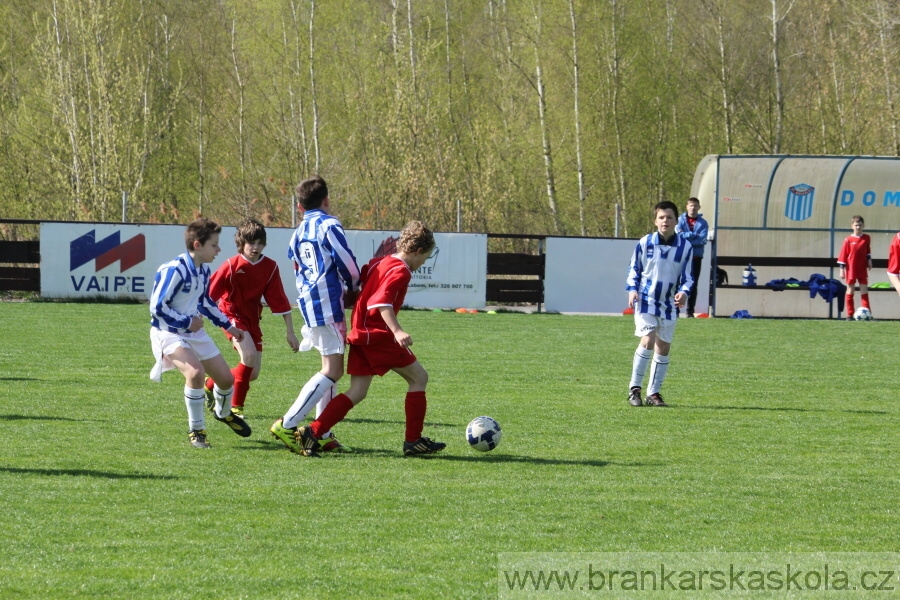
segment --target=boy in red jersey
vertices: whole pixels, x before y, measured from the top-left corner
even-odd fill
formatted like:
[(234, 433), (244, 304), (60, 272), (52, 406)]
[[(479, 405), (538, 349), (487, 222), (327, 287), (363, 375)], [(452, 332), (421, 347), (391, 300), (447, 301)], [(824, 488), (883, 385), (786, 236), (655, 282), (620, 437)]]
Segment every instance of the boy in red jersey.
[(317, 456), (319, 447), (318, 438), (340, 422), (352, 408), (364, 399), (375, 375), (382, 376), (392, 369), (409, 384), (405, 399), (406, 428), (403, 450), (406, 456), (430, 454), (444, 449), (446, 445), (422, 436), (427, 403), (425, 391), (429, 375), (411, 352), (412, 338), (400, 325), (396, 317), (404, 301), (413, 271), (417, 270), (430, 258), (436, 247), (432, 231), (419, 221), (412, 221), (403, 230), (397, 243), (397, 252), (392, 255), (373, 258), (361, 271), (362, 288), (356, 301), (351, 321), (352, 329), (348, 337), (350, 347), (347, 370), (351, 377), (350, 386), (346, 393), (337, 395), (314, 422), (297, 430), (296, 437), (304, 456)]
[[(242, 340), (237, 340), (225, 332), (240, 356), (240, 362), (232, 371), (234, 379), (234, 390), (232, 398), (232, 412), (243, 417), (245, 401), (251, 382), (257, 379), (261, 370), (262, 334), (260, 326), (263, 297), (273, 314), (282, 316), (285, 322), (287, 343), (295, 353), (300, 347), (292, 322), (292, 308), (284, 290), (277, 264), (273, 259), (263, 256), (262, 252), (266, 245), (266, 232), (264, 226), (254, 219), (248, 219), (238, 226), (235, 241), (238, 253), (218, 268), (211, 278), (209, 294), (222, 312), (247, 334)], [(207, 378), (206, 386), (208, 407), (214, 401), (215, 392), (212, 380)]]
[(870, 244), (871, 240), (869, 235), (863, 233), (864, 221), (862, 216), (854, 215), (851, 219), (852, 234), (846, 238), (839, 253), (837, 261), (840, 268), (840, 278), (845, 280), (847, 287), (845, 302), (847, 320), (852, 320), (854, 311), (854, 299), (855, 283), (859, 284), (861, 296), (861, 306), (870, 310), (867, 284), (868, 280), (868, 270), (872, 268)]
[(900, 233), (897, 233), (893, 238), (889, 248), (889, 252), (887, 272), (889, 278), (895, 290), (900, 294)]

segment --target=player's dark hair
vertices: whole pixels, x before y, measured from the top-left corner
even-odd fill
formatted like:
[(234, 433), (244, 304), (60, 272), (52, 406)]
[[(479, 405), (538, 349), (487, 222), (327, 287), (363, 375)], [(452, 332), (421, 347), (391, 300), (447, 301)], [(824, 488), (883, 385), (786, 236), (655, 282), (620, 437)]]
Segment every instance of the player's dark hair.
[(185, 231), (185, 240), (188, 251), (194, 250), (194, 242), (198, 242), (202, 245), (206, 243), (213, 234), (219, 234), (222, 228), (218, 223), (205, 217), (200, 217), (189, 224)]
[(325, 180), (317, 175), (305, 180), (298, 184), (295, 191), (298, 202), (305, 210), (315, 209), (321, 207), (324, 201), (328, 196), (328, 189)]
[(661, 210), (671, 210), (677, 218), (678, 213), (678, 209), (674, 202), (668, 201), (661, 201), (654, 206), (654, 216)]
[(694, 202), (698, 204), (699, 206), (700, 202), (699, 199), (695, 197), (690, 197), (687, 202), (688, 203)]
[(267, 240), (265, 227), (258, 221), (254, 219), (247, 219), (239, 224), (235, 236), (235, 241), (238, 252), (241, 252), (245, 244), (255, 242), (266, 245)]
[(415, 253), (420, 250), (427, 252), (433, 249), (436, 245), (432, 231), (425, 224), (420, 221), (411, 221), (402, 230), (396, 247), (399, 252)]
[(855, 215), (851, 217), (851, 223), (855, 221), (858, 221), (864, 225), (865, 223), (864, 218), (860, 215)]

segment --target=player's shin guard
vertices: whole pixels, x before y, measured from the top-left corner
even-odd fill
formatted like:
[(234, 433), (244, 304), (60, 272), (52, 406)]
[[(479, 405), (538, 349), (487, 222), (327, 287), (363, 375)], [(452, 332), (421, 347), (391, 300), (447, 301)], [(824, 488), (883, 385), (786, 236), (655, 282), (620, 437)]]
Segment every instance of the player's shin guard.
[(669, 364), (669, 355), (664, 356), (657, 354), (653, 356), (653, 360), (650, 372), (650, 381), (647, 392), (648, 395), (659, 393), (666, 375)]
[(294, 403), (284, 416), (283, 421), (283, 427), (288, 428), (296, 427), (306, 416), (312, 408), (327, 391), (337, 383), (318, 371), (304, 386)]
[(204, 405), (205, 393), (204, 389), (195, 389), (185, 386), (184, 389), (184, 398), (188, 414), (189, 430), (201, 430), (205, 429)]
[(639, 345), (635, 352), (633, 362), (633, 368), (631, 380), (629, 387), (643, 387), (643, 381), (647, 367), (653, 355), (652, 350), (646, 349)]
[(216, 384), (214, 387), (215, 409), (216, 414), (218, 417), (223, 419), (231, 414), (231, 398), (233, 391), (233, 387), (223, 390)]
[(324, 434), (331, 430), (337, 423), (344, 419), (347, 414), (354, 406), (349, 397), (344, 394), (340, 394), (334, 397), (325, 409), (321, 416), (311, 423), (310, 427), (315, 437), (319, 438)]
[(405, 399), (405, 408), (406, 422), (405, 441), (410, 443), (415, 442), (422, 436), (422, 433), (427, 406), (426, 391), (417, 391), (415, 392), (407, 392)]
[(852, 316), (855, 310), (854, 305), (854, 297), (853, 293), (847, 293), (845, 296), (845, 312), (847, 316)]
[(253, 369), (249, 366), (239, 362), (238, 365), (231, 370), (234, 378), (234, 389), (231, 401), (231, 406), (238, 407), (243, 407), (245, 402), (246, 397), (250, 387), (250, 380)]

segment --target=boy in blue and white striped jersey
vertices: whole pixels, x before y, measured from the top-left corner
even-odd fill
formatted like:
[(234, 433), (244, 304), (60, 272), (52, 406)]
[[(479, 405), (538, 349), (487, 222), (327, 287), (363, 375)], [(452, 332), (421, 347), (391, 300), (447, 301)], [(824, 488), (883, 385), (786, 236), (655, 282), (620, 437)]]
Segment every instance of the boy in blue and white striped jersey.
[(203, 328), (203, 315), (211, 320), (213, 324), (227, 330), (239, 343), (243, 338), (244, 332), (229, 321), (207, 294), (211, 274), (208, 264), (212, 262), (220, 251), (219, 242), (221, 226), (206, 218), (199, 218), (188, 225), (184, 235), (187, 252), (158, 267), (150, 299), (151, 326), (150, 330), (151, 346), (156, 363), (150, 374), (152, 380), (159, 382), (164, 371), (176, 368), (185, 376), (184, 398), (188, 414), (190, 443), (197, 448), (209, 448), (204, 418), (205, 376), (207, 371), (214, 381), (215, 409), (214, 416), (228, 425), (239, 435), (246, 437), (251, 434), (251, 429), (242, 419), (232, 413), (230, 397), (233, 389), (233, 376), (218, 347)]
[[(344, 354), (346, 339), (346, 328), (344, 310), (344, 295), (358, 292), (360, 273), (355, 257), (349, 247), (340, 221), (329, 214), (331, 206), (326, 182), (318, 175), (300, 183), (296, 190), (299, 206), (304, 212), (303, 219), (290, 239), (288, 255), (294, 264), (298, 294), (298, 306), (304, 320), (300, 350), (307, 351), (315, 348), (321, 354), (322, 368), (304, 385), (295, 401), (285, 415), (271, 426), (270, 432), (295, 452), (300, 450), (295, 438), (297, 427), (315, 405), (319, 415), (333, 396), (335, 385), (344, 373)], [(322, 437), (321, 444), (323, 450), (349, 451), (328, 432)]]
[(674, 333), (679, 308), (684, 307), (693, 283), (691, 272), (692, 256), (692, 247), (689, 241), (675, 233), (677, 218), (677, 205), (668, 201), (662, 201), (654, 207), (657, 232), (646, 235), (637, 244), (630, 265), (626, 288), (629, 293), (629, 306), (634, 308), (635, 335), (641, 339), (634, 356), (629, 398), (631, 406), (642, 406), (641, 392), (646, 368), (651, 359), (650, 380), (646, 402), (647, 406), (667, 406), (659, 393), (668, 368), (670, 348)]

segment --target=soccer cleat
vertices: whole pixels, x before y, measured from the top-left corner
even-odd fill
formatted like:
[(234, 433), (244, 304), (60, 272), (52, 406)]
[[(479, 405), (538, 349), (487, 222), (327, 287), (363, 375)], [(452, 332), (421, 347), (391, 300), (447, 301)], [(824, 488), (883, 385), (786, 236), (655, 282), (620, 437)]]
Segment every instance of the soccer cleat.
[(308, 457), (319, 457), (319, 441), (313, 433), (311, 427), (308, 425), (297, 429), (295, 435), (296, 440), (301, 448), (301, 454)]
[(250, 426), (239, 416), (235, 415), (232, 410), (226, 417), (221, 418), (215, 413), (212, 414), (217, 420), (223, 422), (230, 427), (237, 434), (242, 437), (249, 437), (252, 432)]
[(319, 451), (324, 452), (353, 453), (352, 449), (340, 443), (333, 433), (329, 433), (322, 438), (318, 440), (319, 446)]
[(628, 400), (631, 406), (640, 407), (643, 403), (641, 397), (641, 387), (631, 387)]
[(214, 383), (211, 378), (206, 378), (204, 385), (204, 389), (206, 398), (205, 404), (207, 409), (212, 413), (215, 414), (215, 408)]
[(666, 407), (670, 406), (663, 400), (663, 399), (659, 393), (654, 393), (647, 397), (646, 402), (646, 406)]
[(280, 418), (274, 422), (270, 429), (272, 436), (281, 441), (293, 452), (300, 454), (303, 454), (302, 448), (296, 438), (297, 428), (287, 428), (283, 427), (283, 419)]
[(405, 456), (416, 456), (429, 454), (441, 451), (446, 447), (446, 444), (434, 441), (427, 437), (420, 437), (416, 442), (404, 442), (403, 451)]
[(190, 430), (188, 436), (189, 434), (189, 440), (192, 446), (196, 448), (207, 449), (211, 447), (207, 440), (207, 435), (206, 430)]
[(244, 407), (242, 406), (232, 406), (232, 413), (237, 416), (243, 418), (241, 419), (245, 418), (244, 411)]

